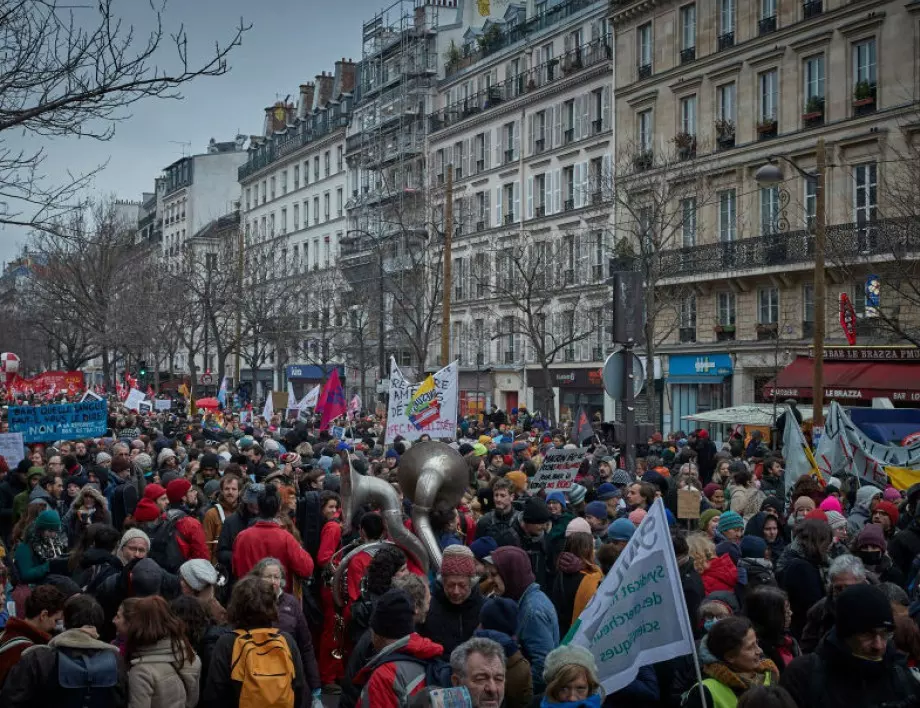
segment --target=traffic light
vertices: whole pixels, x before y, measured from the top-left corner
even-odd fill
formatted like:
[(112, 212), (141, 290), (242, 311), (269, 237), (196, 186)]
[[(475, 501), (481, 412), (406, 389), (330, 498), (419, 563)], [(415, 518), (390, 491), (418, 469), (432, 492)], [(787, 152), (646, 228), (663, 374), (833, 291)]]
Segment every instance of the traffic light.
[(139, 378), (144, 379), (146, 378), (147, 371), (146, 362), (145, 360), (139, 360), (138, 374)]

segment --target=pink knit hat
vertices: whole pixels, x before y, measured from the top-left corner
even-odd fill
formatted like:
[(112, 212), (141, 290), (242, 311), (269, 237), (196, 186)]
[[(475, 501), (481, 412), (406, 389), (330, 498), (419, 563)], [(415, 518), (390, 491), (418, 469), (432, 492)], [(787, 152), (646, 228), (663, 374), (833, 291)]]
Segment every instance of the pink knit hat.
[(888, 486), (883, 492), (883, 496), (884, 500), (896, 503), (901, 501), (902, 497), (900, 492), (892, 486)]
[(442, 555), (442, 560), (440, 570), (442, 577), (453, 576), (464, 576), (471, 577), (475, 575), (475, 557), (472, 551), (468, 547), (458, 544), (454, 544), (445, 548)]
[(637, 528), (647, 514), (646, 510), (642, 509), (636, 509), (628, 515), (628, 518)]
[(842, 507), (839, 500), (833, 496), (829, 496), (823, 500), (819, 506), (820, 509), (826, 512), (830, 511), (834, 511), (842, 514)]
[(585, 533), (591, 535), (592, 533), (591, 527), (585, 519), (580, 517), (576, 517), (569, 522), (565, 530), (565, 537), (568, 537), (576, 533)]

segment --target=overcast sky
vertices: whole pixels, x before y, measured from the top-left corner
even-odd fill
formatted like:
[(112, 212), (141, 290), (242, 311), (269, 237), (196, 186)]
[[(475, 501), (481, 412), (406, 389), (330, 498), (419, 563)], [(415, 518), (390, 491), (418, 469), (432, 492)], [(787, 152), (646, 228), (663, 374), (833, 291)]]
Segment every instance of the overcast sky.
[[(71, 139), (45, 140), (48, 156), (42, 170), (52, 180), (65, 181), (67, 171), (85, 172), (108, 160), (108, 166), (95, 181), (94, 192), (133, 201), (152, 189), (155, 176), (187, 150), (203, 153), (210, 138), (230, 142), (237, 133), (258, 134), (263, 128), (263, 108), (290, 94), (296, 102), (299, 84), (310, 81), (322, 71), (333, 71), (335, 61), (343, 57), (361, 58), (361, 23), (372, 18), (389, 0), (283, 0), (277, 3), (239, 0), (169, 0), (165, 19), (166, 29), (173, 32), (183, 23), (188, 31), (190, 49), (202, 56), (216, 41), (229, 39), (240, 19), (253, 26), (230, 56), (230, 71), (222, 77), (199, 79), (185, 87), (183, 101), (150, 100), (133, 105), (130, 118), (117, 126), (114, 138), (108, 142)], [(140, 0), (116, 0), (121, 15), (145, 40), (150, 28), (151, 15), (147, 3)], [(0, 229), (0, 260), (6, 262), (17, 255), (26, 236), (24, 230), (7, 227)], [(175, 51), (167, 38), (163, 45), (171, 51), (161, 59), (166, 67), (174, 66)], [(74, 10), (95, 18), (94, 9)]]

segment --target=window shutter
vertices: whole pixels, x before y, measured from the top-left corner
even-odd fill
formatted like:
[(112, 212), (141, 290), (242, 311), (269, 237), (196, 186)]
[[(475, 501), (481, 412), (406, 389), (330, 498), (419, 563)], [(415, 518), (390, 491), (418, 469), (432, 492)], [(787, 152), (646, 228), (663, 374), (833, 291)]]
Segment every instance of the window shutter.
[(496, 226), (501, 226), (503, 218), (502, 209), (502, 193), (503, 189), (500, 184), (496, 189), (495, 214)]
[(609, 153), (604, 153), (602, 160), (602, 172), (600, 178), (600, 182), (594, 189), (602, 191), (602, 198), (606, 200), (612, 198), (613, 194), (612, 157)]
[(573, 135), (575, 140), (581, 139), (587, 132), (586, 127), (583, 123), (582, 116), (583, 110), (584, 96), (576, 96), (574, 100), (574, 105), (573, 109), (574, 115)]
[(491, 195), (488, 189), (483, 192), (483, 212), (482, 216), (485, 228), (489, 228), (491, 217)]
[(610, 130), (610, 96), (611, 98), (610, 86), (605, 85), (602, 90), (602, 103), (601, 108), (602, 112), (601, 117), (603, 130)]
[(553, 133), (553, 147), (558, 147), (562, 145), (562, 124), (563, 112), (561, 104), (553, 107), (554, 122)]
[(588, 94), (581, 97), (582, 101), (581, 105), (582, 109), (582, 137), (588, 137), (592, 135), (593, 129), (591, 119), (592, 102), (593, 94)]
[(553, 213), (553, 190), (552, 173), (548, 172), (544, 174), (544, 197), (543, 201), (544, 211), (544, 215), (549, 215)]
[(525, 217), (528, 220), (533, 218), (534, 214), (534, 180), (533, 176), (529, 176), (527, 180), (526, 210)]
[(483, 140), (484, 140), (483, 156), (485, 169), (489, 169), (491, 162), (491, 138), (492, 132), (491, 128), (485, 131)]
[(561, 170), (559, 168), (553, 172), (554, 186), (554, 206), (553, 213), (558, 213), (562, 211), (562, 187)]
[(520, 184), (516, 179), (512, 186), (512, 209), (513, 219), (516, 223), (520, 218), (521, 213), (520, 208)]
[(583, 167), (582, 163), (576, 163), (573, 167), (573, 190), (574, 208), (581, 208), (584, 204), (584, 193), (582, 187), (582, 171)]
[(519, 123), (516, 121), (514, 122), (515, 128), (513, 146), (513, 157), (516, 161), (520, 158), (521, 142), (521, 132), (523, 129), (523, 123)]
[(528, 133), (527, 140), (528, 142), (527, 155), (532, 156), (535, 151), (535, 142), (534, 127), (535, 117), (533, 113), (530, 113), (527, 118), (527, 129)]
[(497, 129), (497, 136), (495, 154), (495, 162), (496, 166), (502, 165), (503, 163), (505, 144), (505, 131), (504, 126), (499, 126)]

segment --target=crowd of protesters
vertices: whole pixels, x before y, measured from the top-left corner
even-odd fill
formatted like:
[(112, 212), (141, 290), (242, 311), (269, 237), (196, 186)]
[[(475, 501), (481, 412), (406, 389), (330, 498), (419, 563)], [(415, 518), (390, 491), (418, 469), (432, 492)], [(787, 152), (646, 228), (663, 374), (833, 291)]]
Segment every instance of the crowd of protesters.
[[(654, 436), (642, 446), (634, 469), (624, 469), (617, 453), (594, 438), (570, 490), (528, 494), (528, 485), (549, 450), (573, 446), (565, 429), (553, 429), (523, 408), (464, 419), (453, 444), (469, 466), (468, 490), (457, 508), (433, 508), (429, 517), (443, 557), (427, 575), (408, 552), (388, 540), (386, 521), (374, 503), (358, 509), (343, 524), (342, 476), (351, 470), (389, 482), (400, 497), (399, 466), (409, 441), (384, 445), (381, 420), (357, 417), (342, 440), (315, 429), (312, 421), (256, 420), (245, 426), (237, 415), (132, 414), (113, 402), (107, 437), (29, 446), (21, 463), (0, 470), (0, 707), (79, 706), (90, 708), (308, 708), (321, 702), (348, 707), (453, 706), (527, 708), (531, 706), (773, 708), (920, 706), (920, 588), (920, 489), (879, 488), (850, 477), (786, 479), (783, 458), (757, 435), (734, 434), (719, 450), (705, 430)], [(591, 651), (563, 641), (658, 498), (666, 507), (681, 586), (697, 644), (694, 654), (642, 667), (631, 684), (607, 695)], [(688, 489), (699, 497), (699, 518), (678, 520), (678, 501)], [(341, 607), (333, 603), (335, 569), (351, 551)], [(405, 527), (412, 529), (410, 501), (403, 500)]]

